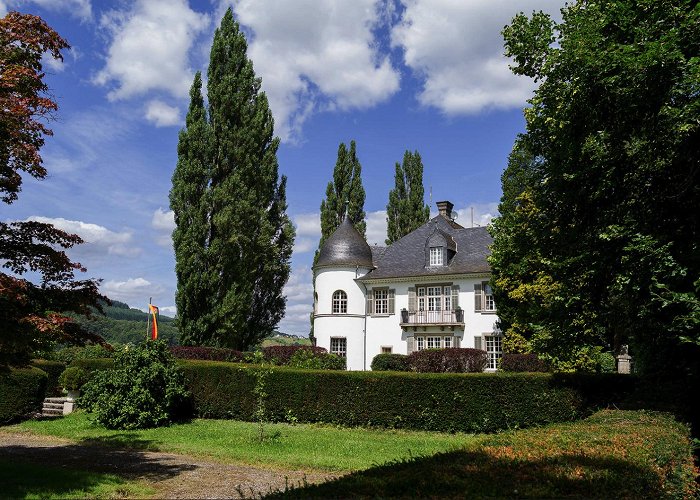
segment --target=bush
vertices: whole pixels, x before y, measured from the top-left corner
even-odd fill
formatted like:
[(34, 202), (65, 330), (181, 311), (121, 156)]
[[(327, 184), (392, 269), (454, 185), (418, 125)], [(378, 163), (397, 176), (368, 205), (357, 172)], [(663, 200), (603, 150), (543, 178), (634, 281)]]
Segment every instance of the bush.
[(89, 411), (93, 413), (96, 421), (110, 429), (135, 429), (161, 426), (186, 416), (188, 405), (188, 395), (184, 385), (183, 376), (164, 341), (155, 341), (128, 348), (117, 353), (112, 370), (104, 370), (96, 372), (93, 377), (84, 387), (84, 393), (79, 402)]
[(12, 369), (0, 371), (0, 425), (6, 424), (19, 419), (39, 409), (45, 395), (47, 380), (47, 373), (35, 367)]
[(467, 348), (449, 348), (447, 349), (428, 349), (413, 352), (407, 356), (410, 370), (421, 373), (478, 373), (483, 371), (487, 364), (487, 355), (485, 351), (477, 349)]
[(236, 362), (241, 362), (243, 359), (243, 352), (232, 349), (194, 346), (174, 346), (170, 348), (171, 352), (175, 358), (183, 359), (221, 361)]
[(617, 364), (615, 356), (609, 352), (603, 352), (598, 355), (598, 371), (602, 373), (615, 373), (617, 370)]
[(384, 354), (379, 354), (374, 357), (371, 364), (371, 370), (376, 371), (410, 371), (409, 360), (407, 356), (402, 354), (392, 354), (386, 353)]
[(549, 371), (547, 364), (541, 360), (534, 354), (524, 354), (504, 353), (499, 364), (499, 369), (508, 372), (545, 372)]
[[(283, 421), (290, 412), (301, 422), (322, 422), (350, 426), (372, 426), (442, 431), (488, 432), (576, 419), (586, 413), (588, 408), (583, 406), (586, 396), (558, 381), (550, 374), (430, 374), (387, 372), (351, 372), (303, 370), (275, 366), (266, 377), (266, 393), (265, 408), (270, 421)], [(224, 418), (255, 421), (256, 404), (254, 366), (202, 361), (187, 361), (182, 364), (187, 385), (192, 394), (197, 415), (204, 418)]]
[(263, 356), (266, 361), (278, 365), (288, 365), (293, 355), (300, 350), (307, 350), (312, 352), (315, 354), (322, 354), (327, 353), (327, 349), (320, 347), (303, 346), (291, 345), (289, 346), (269, 346), (262, 349)]
[(296, 368), (306, 369), (329, 370), (346, 370), (346, 359), (337, 355), (325, 353), (315, 353), (309, 349), (298, 349), (292, 356), (289, 361), (288, 366)]
[(59, 377), (66, 367), (64, 363), (58, 361), (54, 361), (42, 359), (32, 360), (31, 365), (44, 371), (47, 375), (46, 396), (60, 396), (62, 393), (62, 387), (59, 382)]
[(114, 357), (114, 349), (110, 349), (98, 344), (93, 345), (79, 346), (71, 346), (60, 349), (52, 354), (51, 358), (56, 361), (59, 361), (67, 365), (72, 364), (75, 360), (80, 359), (107, 358)]
[(80, 367), (72, 366), (65, 369), (60, 375), (59, 380), (61, 386), (67, 390), (79, 390), (88, 382), (91, 377), (89, 372)]
[(77, 359), (73, 362), (71, 366), (75, 366), (83, 368), (92, 373), (96, 371), (110, 370), (114, 368), (115, 362), (115, 358), (99, 358), (91, 359), (88, 358), (84, 359)]

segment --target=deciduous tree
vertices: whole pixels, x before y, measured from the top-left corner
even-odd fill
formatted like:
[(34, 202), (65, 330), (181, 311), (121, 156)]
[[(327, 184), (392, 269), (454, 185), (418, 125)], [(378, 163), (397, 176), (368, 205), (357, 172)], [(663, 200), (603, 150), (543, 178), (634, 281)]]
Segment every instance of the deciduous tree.
[[(79, 237), (57, 229), (49, 224), (27, 221), (23, 222), (0, 222), (0, 261), (5, 271), (0, 274), (0, 366), (19, 365), (27, 362), (33, 352), (55, 342), (83, 343), (89, 340), (100, 342), (100, 338), (87, 332), (71, 319), (69, 313), (90, 314), (90, 305), (100, 309), (97, 279), (77, 280), (74, 273), (86, 271), (81, 265), (70, 260), (64, 251), (83, 241)], [(41, 180), (47, 175), (40, 152), (46, 136), (51, 134), (45, 123), (58, 105), (45, 94), (48, 90), (42, 70), (41, 57), (47, 52), (56, 59), (62, 59), (60, 51), (68, 47), (67, 43), (39, 17), (10, 11), (0, 22), (0, 199), (7, 205), (17, 200), (22, 185), (22, 172)], [(22, 278), (27, 274), (32, 275), (33, 279)]]
[[(229, 7), (215, 33), (210, 56), (207, 89), (209, 108), (204, 125), (203, 108), (196, 76), (187, 127), (180, 139), (179, 159), (174, 178), (172, 197), (176, 220), (175, 243), (181, 251), (176, 257), (178, 273), (178, 297), (186, 306), (185, 316), (180, 318), (186, 344), (223, 346), (243, 350), (255, 344), (272, 333), (285, 312), (285, 299), (281, 292), (289, 276), (294, 229), (286, 213), (286, 177), (278, 175), (277, 150), (280, 139), (273, 137), (273, 120), (266, 96), (247, 56), (247, 43)], [(190, 305), (184, 296), (190, 290), (196, 290)], [(186, 186), (188, 176), (192, 176), (196, 186), (190, 189)], [(197, 311), (204, 299), (208, 302), (204, 309)], [(193, 229), (187, 228), (188, 224), (198, 225)]]
[[(539, 273), (557, 287), (550, 304), (533, 304), (517, 317), (531, 348), (565, 369), (576, 368), (585, 349), (613, 349), (628, 342), (640, 369), (647, 371), (697, 370), (700, 335), (697, 320), (697, 283), (700, 276), (698, 217), (700, 210), (700, 97), (698, 79), (700, 72), (700, 5), (690, 0), (579, 1), (563, 7), (561, 24), (544, 14), (518, 15), (504, 31), (506, 54), (514, 59), (513, 71), (541, 82), (525, 112), (527, 132), (521, 140), (530, 156), (538, 161), (534, 177), (518, 197), (532, 212), (522, 225), (508, 223), (507, 203), (502, 205), (503, 223), (495, 225), (494, 271), (500, 278), (499, 307), (517, 306), (518, 283), (506, 280), (513, 265), (521, 266), (516, 274), (535, 280)], [(531, 248), (521, 253), (517, 264), (505, 265), (504, 240), (528, 235)]]
[(430, 207), (424, 204), (423, 166), (419, 151), (412, 152), (406, 150), (402, 164), (396, 163), (395, 168), (395, 187), (389, 192), (389, 202), (387, 206), (387, 235), (386, 244), (391, 244), (419, 227), (428, 221), (430, 216)]

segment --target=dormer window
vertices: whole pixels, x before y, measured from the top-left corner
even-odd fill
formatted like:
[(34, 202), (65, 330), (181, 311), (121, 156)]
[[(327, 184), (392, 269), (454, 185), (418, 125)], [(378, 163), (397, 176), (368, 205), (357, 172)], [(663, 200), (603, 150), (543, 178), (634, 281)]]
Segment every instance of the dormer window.
[(443, 256), (444, 254), (443, 247), (430, 247), (429, 254), (429, 262), (430, 266), (439, 266), (443, 265), (443, 260), (444, 262)]

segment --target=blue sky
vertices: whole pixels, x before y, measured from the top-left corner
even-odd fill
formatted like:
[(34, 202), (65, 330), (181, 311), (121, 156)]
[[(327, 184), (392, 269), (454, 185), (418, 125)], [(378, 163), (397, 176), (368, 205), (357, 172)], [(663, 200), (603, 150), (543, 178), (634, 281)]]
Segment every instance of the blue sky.
[(501, 193), (500, 178), (516, 135), (524, 129), (522, 110), (534, 86), (528, 79), (511, 75), (502, 52), (501, 28), (519, 11), (543, 10), (556, 15), (563, 1), (539, 0), (236, 0), (0, 0), (0, 16), (12, 9), (41, 16), (72, 45), (62, 64), (46, 60), (47, 83), (60, 106), (42, 154), (49, 176), (43, 181), (26, 180), (18, 202), (2, 208), (2, 220), (44, 220), (82, 236), (86, 242), (70, 254), (88, 268), (88, 276), (101, 278), (104, 294), (144, 310), (150, 296), (165, 314), (174, 314), (174, 259), (170, 237), (173, 223), (167, 200), (176, 159), (177, 138), (188, 103), (187, 93), (195, 71), (206, 72), (213, 31), (229, 5), (248, 35), (250, 58), (269, 98), (281, 144), (278, 153), (280, 172), (288, 177), (288, 211), (298, 230), (287, 289), (287, 314), (278, 329), (289, 333), (308, 334), (308, 314), (312, 306), (311, 263), (320, 233), (319, 208), (335, 162), (338, 144), (354, 139), (363, 169), (369, 242), (383, 244), (386, 230), (385, 211), (396, 163), (407, 149), (420, 151), (425, 167), (426, 201), (452, 200), (463, 225), (470, 225), (472, 207), (476, 224), (486, 224), (494, 216)]

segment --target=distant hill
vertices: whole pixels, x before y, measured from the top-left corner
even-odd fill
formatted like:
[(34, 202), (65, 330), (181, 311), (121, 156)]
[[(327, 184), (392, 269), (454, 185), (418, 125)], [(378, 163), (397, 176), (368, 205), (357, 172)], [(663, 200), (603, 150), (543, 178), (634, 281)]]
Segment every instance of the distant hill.
[[(103, 304), (104, 316), (96, 312), (91, 318), (79, 316), (75, 319), (88, 330), (103, 337), (108, 343), (139, 343), (147, 339), (147, 329), (149, 314), (134, 308), (130, 308), (127, 304), (117, 301), (112, 301), (112, 305)], [(159, 315), (158, 324), (159, 338), (166, 340), (169, 344), (174, 345), (178, 343), (178, 332), (172, 317)]]
[(264, 347), (279, 345), (294, 345), (311, 346), (311, 342), (308, 338), (284, 333), (282, 332), (275, 332), (274, 335), (263, 340), (259, 346)]

